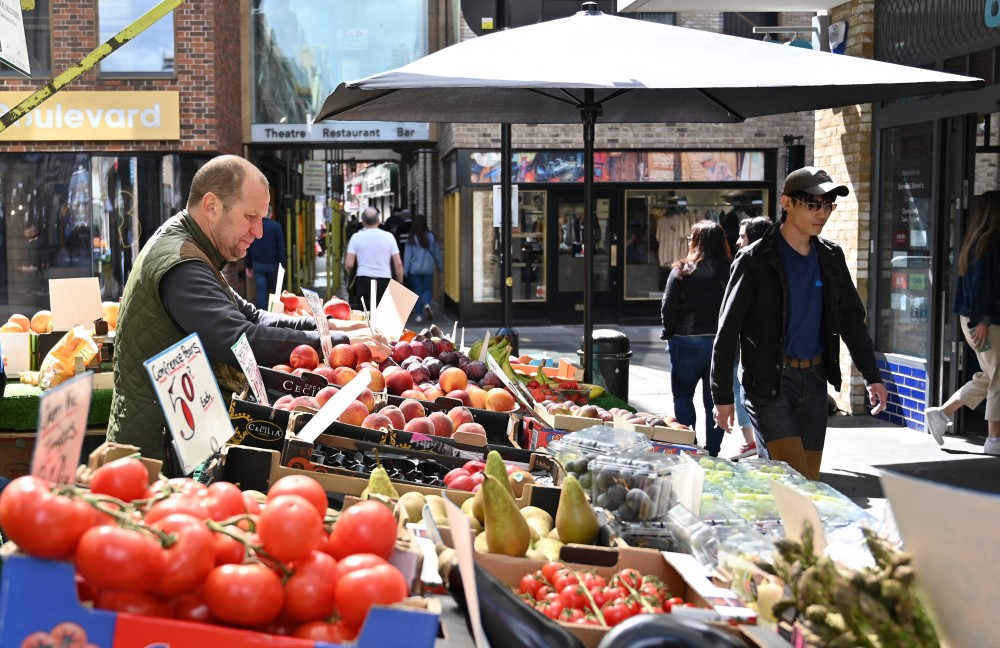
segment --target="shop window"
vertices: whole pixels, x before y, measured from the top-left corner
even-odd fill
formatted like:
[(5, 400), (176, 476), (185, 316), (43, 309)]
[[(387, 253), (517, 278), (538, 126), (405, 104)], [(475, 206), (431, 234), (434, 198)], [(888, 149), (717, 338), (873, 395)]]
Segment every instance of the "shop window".
[(778, 12), (723, 12), (723, 33), (727, 35), (762, 40), (764, 36), (753, 33), (753, 27), (772, 27), (778, 25)]
[(879, 191), (879, 218), (877, 312), (875, 319), (878, 324), (877, 347), (881, 352), (901, 354), (924, 360), (928, 358), (932, 323), (929, 310), (931, 299), (931, 254), (929, 234), (933, 226), (932, 197), (932, 161), (927, 152), (933, 150), (933, 123), (918, 124), (883, 130), (880, 163), (882, 182)]
[[(51, 43), (50, 4), (49, 0), (35, 0), (35, 7), (31, 10), (22, 10), (22, 15), (31, 76), (35, 78), (51, 75)], [(15, 71), (4, 62), (0, 62), (0, 76), (20, 76), (20, 73)]]
[[(99, 63), (101, 75), (126, 76), (173, 76), (175, 47), (174, 34), (174, 13), (171, 12), (147, 28), (119, 50)], [(98, 7), (99, 37), (101, 43), (105, 42), (158, 4), (158, 0), (99, 0)]]
[(10, 311), (30, 314), (49, 307), (48, 279), (91, 276), (91, 198), (86, 155), (25, 153), (0, 156), (0, 304), (10, 305)]
[(995, 81), (995, 58), (997, 50), (992, 48), (976, 52), (970, 55), (970, 64), (969, 75), (974, 77), (983, 78), (988, 85), (992, 85)]
[[(516, 200), (517, 224), (512, 229), (512, 244), (511, 267), (513, 280), (512, 297), (514, 301), (544, 301), (546, 296), (546, 254), (545, 235), (546, 191), (524, 191), (518, 193)], [(473, 227), (473, 302), (497, 302), (501, 300), (500, 283), (500, 227), (494, 217), (493, 191), (475, 191), (472, 195)]]

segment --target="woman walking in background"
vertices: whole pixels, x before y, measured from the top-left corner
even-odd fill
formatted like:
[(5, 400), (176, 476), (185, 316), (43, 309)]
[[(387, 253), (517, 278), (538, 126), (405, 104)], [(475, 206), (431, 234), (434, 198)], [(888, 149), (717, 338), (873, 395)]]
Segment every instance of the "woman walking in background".
[(939, 445), (943, 445), (943, 436), (953, 414), (962, 406), (974, 408), (986, 399), (985, 418), (989, 427), (983, 453), (1000, 456), (1000, 377), (997, 372), (1000, 359), (1000, 332), (994, 322), (1000, 323), (1000, 251), (1000, 191), (989, 191), (980, 196), (973, 222), (967, 231), (959, 254), (959, 276), (955, 293), (954, 313), (960, 315), (961, 329), (968, 343), (975, 352), (981, 369), (940, 407), (929, 407), (926, 411), (926, 423), (928, 431)]
[(700, 380), (702, 385), (706, 427), (706, 449), (712, 457), (718, 456), (725, 431), (714, 423), (710, 378), (713, 342), (717, 329), (719, 313), (729, 273), (731, 253), (723, 228), (712, 220), (702, 220), (691, 227), (687, 256), (674, 262), (665, 289), (661, 305), (662, 329), (661, 338), (669, 341), (668, 348), (671, 367), (670, 373), (674, 404), (674, 415), (680, 423), (690, 426), (694, 429), (697, 419), (693, 396)]
[(443, 261), (440, 248), (432, 232), (428, 230), (425, 216), (417, 214), (413, 219), (404, 255), (404, 277), (407, 284), (418, 296), (418, 313), (422, 312), (423, 318), (419, 313), (415, 319), (420, 323), (425, 317), (429, 322), (433, 315), (431, 305), (434, 270), (443, 271)]

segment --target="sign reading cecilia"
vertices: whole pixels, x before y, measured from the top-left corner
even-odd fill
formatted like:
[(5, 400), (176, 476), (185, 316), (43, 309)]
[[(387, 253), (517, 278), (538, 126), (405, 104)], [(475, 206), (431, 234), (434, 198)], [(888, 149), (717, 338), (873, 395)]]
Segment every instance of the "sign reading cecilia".
[[(179, 115), (179, 93), (175, 91), (122, 92), (118, 91), (72, 91), (62, 90), (34, 109), (0, 134), (0, 140), (14, 141), (180, 140)], [(31, 93), (25, 92), (0, 92), (0, 114), (7, 112)]]

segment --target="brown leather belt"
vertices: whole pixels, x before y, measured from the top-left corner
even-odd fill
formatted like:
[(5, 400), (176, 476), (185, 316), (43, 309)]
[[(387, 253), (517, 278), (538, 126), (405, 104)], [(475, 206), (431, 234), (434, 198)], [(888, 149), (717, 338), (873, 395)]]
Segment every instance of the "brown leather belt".
[(806, 369), (821, 364), (823, 359), (822, 355), (817, 355), (816, 357), (805, 359), (796, 358), (788, 356), (784, 356), (784, 366), (787, 367), (802, 369)]

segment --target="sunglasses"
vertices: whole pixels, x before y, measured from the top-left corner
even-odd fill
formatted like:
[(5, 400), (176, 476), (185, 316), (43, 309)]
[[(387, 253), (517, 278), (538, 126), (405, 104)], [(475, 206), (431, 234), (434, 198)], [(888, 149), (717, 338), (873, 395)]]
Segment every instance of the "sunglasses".
[(789, 196), (791, 199), (807, 208), (807, 210), (814, 212), (822, 209), (823, 211), (831, 212), (836, 209), (836, 203), (824, 203), (804, 201), (794, 197)]

